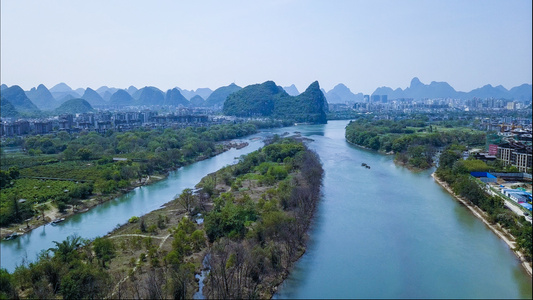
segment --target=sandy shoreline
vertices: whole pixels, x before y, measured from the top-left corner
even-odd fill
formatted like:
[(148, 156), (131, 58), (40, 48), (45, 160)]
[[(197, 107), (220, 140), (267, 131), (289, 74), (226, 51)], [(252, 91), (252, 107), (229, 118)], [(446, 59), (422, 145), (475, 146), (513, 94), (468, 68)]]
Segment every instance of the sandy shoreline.
[(526, 261), (523, 255), (520, 251), (515, 250), (516, 244), (513, 237), (512, 239), (508, 238), (499, 226), (493, 225), (489, 223), (485, 217), (485, 213), (481, 209), (476, 206), (471, 204), (470, 202), (455, 194), (449, 186), (448, 184), (438, 179), (433, 172), (431, 176), (432, 176), (436, 182), (449, 192), (456, 199), (469, 209), (475, 216), (482, 220), (485, 225), (491, 229), (496, 235), (504, 241), (515, 254), (530, 277), (532, 276), (532, 267), (530, 263)]

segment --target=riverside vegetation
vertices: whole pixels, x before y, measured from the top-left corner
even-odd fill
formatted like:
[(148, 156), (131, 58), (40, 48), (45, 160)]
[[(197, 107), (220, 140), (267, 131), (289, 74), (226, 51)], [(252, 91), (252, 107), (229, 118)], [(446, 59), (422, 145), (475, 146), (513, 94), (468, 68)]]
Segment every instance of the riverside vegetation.
[(467, 150), (467, 146), (485, 146), (485, 133), (462, 127), (456, 128), (439, 126), (434, 124), (430, 125), (420, 119), (403, 120), (396, 122), (385, 120), (374, 121), (363, 118), (349, 124), (346, 128), (345, 137), (349, 142), (375, 150), (395, 153), (395, 161), (414, 169), (426, 169), (432, 166), (434, 157), (438, 148), (443, 148), (442, 152), (439, 157), (439, 166), (434, 174), (449, 185), (456, 195), (464, 198), (485, 212), (485, 217), (489, 223), (498, 224), (508, 232), (517, 243), (516, 251), (521, 251), (526, 261), (531, 262), (533, 245), (532, 240), (532, 227), (523, 216), (518, 217), (512, 212), (504, 207), (503, 201), (498, 197), (487, 195), (483, 188), (483, 184), (471, 176), (469, 172), (478, 171), (518, 171), (512, 166), (504, 166), (498, 161), (486, 163), (480, 160), (470, 158), (466, 160), (462, 159), (462, 153)]
[[(20, 223), (33, 217), (33, 223), (38, 217), (40, 224), (44, 222), (45, 212), (54, 209), (64, 212), (67, 208), (84, 209), (91, 197), (98, 202), (111, 198), (136, 185), (145, 183), (148, 176), (156, 174), (164, 175), (168, 171), (217, 154), (229, 147), (217, 142), (249, 135), (256, 132), (257, 128), (281, 126), (281, 122), (269, 121), (252, 123), (181, 129), (147, 130), (142, 129), (126, 132), (116, 132), (110, 131), (104, 134), (94, 132), (74, 134), (62, 132), (53, 135), (37, 136), (29, 136), (22, 139), (8, 139), (5, 143), (23, 148), (25, 153), (2, 153), (0, 179), (0, 226), (4, 227), (13, 224)], [(121, 157), (124, 161), (114, 161), (112, 157)]]
[(449, 185), (455, 194), (466, 199), (471, 203), (484, 211), (486, 220), (492, 224), (499, 224), (499, 226), (509, 232), (517, 243), (516, 251), (520, 251), (527, 262), (531, 263), (533, 255), (532, 228), (531, 224), (522, 216), (518, 217), (515, 213), (505, 208), (501, 198), (494, 196), (489, 196), (484, 190), (484, 184), (470, 175), (471, 171), (491, 171), (495, 168), (482, 161), (473, 159), (463, 160), (461, 153), (466, 147), (454, 144), (446, 147), (440, 156), (439, 166), (436, 171), (435, 175)]
[(346, 140), (354, 144), (374, 150), (395, 154), (395, 161), (414, 169), (426, 169), (432, 166), (434, 157), (438, 149), (454, 143), (459, 144), (464, 144), (470, 146), (485, 146), (485, 133), (462, 127), (460, 128), (453, 128), (450, 126), (438, 126), (438, 124), (429, 124), (425, 121), (421, 119), (409, 119), (397, 121), (387, 120), (373, 120), (366, 118), (361, 118), (348, 124), (345, 134)]
[(208, 252), (208, 266), (210, 271), (203, 294), (210, 298), (270, 298), (276, 290), (278, 285), (287, 277), (293, 264), (304, 252), (307, 239), (307, 233), (319, 199), (323, 170), (317, 154), (307, 149), (303, 143), (288, 139), (284, 139), (265, 146), (262, 150), (249, 154), (239, 164), (225, 168), (203, 180), (199, 185), (208, 192), (222, 180), (222, 189), (230, 191), (211, 195), (214, 207), (205, 216), (205, 230), (211, 246)]
[(298, 140), (273, 138), (261, 149), (241, 158), (238, 164), (226, 167), (202, 179), (196, 192), (186, 189), (165, 207), (140, 218), (133, 216), (127, 224), (115, 230), (111, 235), (90, 241), (73, 236), (42, 253), (38, 261), (18, 267), (13, 274), (0, 269), (1, 297), (70, 298), (192, 298), (198, 286), (194, 276), (204, 266), (210, 270), (203, 293), (207, 298), (270, 298), (278, 286), (288, 274), (294, 262), (304, 253), (308, 229), (319, 198), (323, 170), (318, 156)]

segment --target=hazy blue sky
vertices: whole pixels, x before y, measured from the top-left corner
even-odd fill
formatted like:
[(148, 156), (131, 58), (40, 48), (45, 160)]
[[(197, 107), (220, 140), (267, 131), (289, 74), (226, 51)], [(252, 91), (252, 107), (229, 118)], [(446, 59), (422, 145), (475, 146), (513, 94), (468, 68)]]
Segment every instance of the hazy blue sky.
[(532, 81), (532, 0), (468, 1), (439, 0), (347, 1), (149, 1), (94, 0), (86, 1), (64, 0), (1, 0), (1, 82), (10, 85), (18, 84), (26, 90), (43, 82), (49, 88), (60, 82), (65, 82), (73, 88), (109, 86), (123, 88), (133, 85), (140, 87), (151, 85), (164, 89), (177, 86), (188, 89), (203, 87), (215, 88), (234, 82), (240, 86), (272, 80), (282, 87), (294, 83), (301, 92), (315, 79), (328, 91), (342, 81), (354, 92), (372, 93), (378, 86), (407, 87), (413, 77), (418, 76), (422, 82), (446, 81), (459, 91), (468, 91), (486, 84), (501, 85), (508, 88)]

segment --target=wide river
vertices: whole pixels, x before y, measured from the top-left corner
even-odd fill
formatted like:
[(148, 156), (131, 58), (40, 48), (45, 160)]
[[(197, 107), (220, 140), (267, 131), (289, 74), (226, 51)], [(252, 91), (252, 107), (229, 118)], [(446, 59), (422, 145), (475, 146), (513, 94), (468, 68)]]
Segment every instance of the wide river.
[[(194, 186), (203, 176), (235, 161), (235, 157), (258, 149), (263, 143), (252, 138), (265, 136), (272, 132), (278, 133), (299, 131), (303, 135), (313, 139), (309, 144), (319, 155), (324, 166), (323, 194), (310, 235), (308, 250), (274, 297), (279, 298), (532, 298), (532, 282), (511, 250), (484, 225), (433, 180), (429, 171), (415, 173), (394, 164), (391, 157), (353, 147), (344, 140), (344, 131), (347, 121), (331, 121), (326, 125), (310, 125), (268, 130), (248, 138), (249, 146), (239, 150), (234, 149), (210, 159), (180, 169), (170, 174), (168, 178), (155, 184), (136, 189), (128, 194), (106, 203), (86, 213), (75, 216), (56, 226), (45, 226), (14, 240), (1, 243), (1, 266), (11, 271), (25, 257), (32, 261), (38, 252), (54, 246), (53, 241), (60, 241), (75, 233), (85, 238), (92, 238), (106, 234), (118, 224), (123, 224), (133, 215), (139, 216), (158, 208), (186, 188)], [(360, 163), (367, 163), (372, 169), (363, 168)]]

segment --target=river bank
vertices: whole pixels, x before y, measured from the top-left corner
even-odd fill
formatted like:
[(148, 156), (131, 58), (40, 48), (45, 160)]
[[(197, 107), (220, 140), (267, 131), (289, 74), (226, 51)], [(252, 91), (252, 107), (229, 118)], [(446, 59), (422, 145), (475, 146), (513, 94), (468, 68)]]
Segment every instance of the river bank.
[[(456, 199), (464, 205), (478, 218), (482, 220), (485, 225), (489, 227), (498, 237), (504, 241), (518, 258), (526, 271), (531, 278), (532, 274), (532, 268), (531, 263), (527, 262), (523, 254), (519, 251), (514, 249), (516, 246), (515, 237), (511, 235), (508, 231), (503, 228), (498, 224), (494, 225), (489, 222), (487, 218), (485, 213), (480, 208), (476, 206), (471, 204), (470, 202), (455, 194), (448, 184), (442, 181), (436, 177), (435, 173), (432, 173), (431, 177), (432, 176), (436, 182), (444, 188)], [(417, 168), (405, 163), (399, 161), (394, 158), (394, 163), (398, 165), (402, 166), (413, 172), (418, 172), (423, 171), (423, 169)], [(355, 144), (351, 142), (346, 139), (348, 143), (362, 149), (374, 151), (374, 150), (367, 147)], [(375, 151), (381, 154), (394, 154), (392, 153), (384, 153), (383, 151)]]
[(86, 212), (99, 205), (123, 195), (138, 187), (146, 185), (152, 184), (166, 178), (166, 174), (158, 174), (160, 175), (145, 176), (140, 182), (136, 180), (132, 182), (130, 186), (121, 189), (111, 194), (105, 195), (96, 195), (90, 198), (91, 199), (80, 200), (80, 203), (74, 206), (68, 205), (64, 212), (60, 212), (50, 201), (43, 203), (53, 207), (40, 215), (32, 218), (31, 220), (23, 224), (15, 224), (8, 227), (0, 228), (0, 240), (14, 233), (21, 235), (28, 233), (33, 230), (42, 226), (50, 224), (52, 221), (60, 219), (67, 219), (75, 215)]
[[(61, 212), (49, 201), (45, 203), (52, 208), (37, 216), (33, 217), (26, 222), (22, 223), (14, 224), (12, 226), (0, 228), (0, 241), (16, 232), (20, 236), (30, 232), (35, 229), (50, 224), (53, 220), (63, 219), (67, 219), (75, 215), (86, 212), (106, 202), (126, 194), (136, 188), (139, 187), (152, 184), (164, 179), (168, 176), (169, 172), (179, 169), (185, 165), (177, 168), (169, 169), (165, 170), (163, 174), (149, 175), (138, 180), (132, 180), (128, 187), (122, 188), (113, 193), (105, 195), (94, 195), (90, 199), (80, 200), (80, 203), (76, 205), (69, 205), (65, 211)], [(187, 165), (191, 164), (216, 156), (233, 148), (237, 149), (241, 149), (247, 146), (248, 142), (239, 142), (226, 141), (218, 143), (223, 146), (209, 156), (203, 155), (197, 157)]]
[(351, 145), (352, 145), (359, 148), (369, 151), (376, 152), (380, 154), (387, 155), (393, 155), (395, 154), (394, 151), (384, 152), (386, 151), (377, 150), (364, 146), (357, 144), (352, 142), (347, 139), (344, 140)]
[(433, 179), (449, 193), (457, 200), (461, 203), (471, 211), (473, 215), (482, 220), (485, 225), (507, 244), (520, 261), (522, 265), (530, 277), (532, 276), (532, 268), (531, 263), (526, 261), (523, 254), (515, 248), (516, 246), (515, 238), (509, 233), (502, 228), (497, 223), (496, 225), (492, 224), (487, 220), (486, 215), (480, 208), (472, 204), (465, 199), (455, 194), (448, 184), (442, 181), (433, 173), (432, 174)]
[[(157, 289), (155, 281), (172, 285), (173, 280), (177, 275), (183, 282), (181, 293), (188, 298), (199, 293), (199, 282), (197, 277), (206, 266), (212, 274), (207, 278), (216, 278), (221, 276), (232, 281), (233, 275), (221, 275), (219, 260), (221, 256), (230, 260), (221, 262), (224, 270), (231, 274), (245, 267), (255, 269), (257, 260), (264, 260), (265, 268), (260, 274), (235, 275), (244, 280), (242, 285), (252, 285), (260, 278), (261, 285), (249, 290), (257, 292), (258, 298), (271, 298), (276, 292), (279, 286), (290, 274), (295, 262), (305, 253), (308, 237), (306, 232), (299, 236), (282, 238), (270, 236), (272, 233), (261, 235), (266, 244), (262, 246), (256, 241), (255, 232), (273, 224), (261, 225), (261, 217), (247, 229), (253, 234), (229, 239), (220, 239), (207, 243), (213, 218), (212, 214), (217, 214), (214, 201), (221, 194), (236, 200), (232, 205), (240, 208), (245, 198), (253, 208), (254, 213), (264, 213), (263, 209), (276, 203), (267, 195), (267, 190), (275, 193), (281, 182), (277, 180), (269, 184), (259, 183), (258, 172), (250, 170), (253, 177), (248, 176), (240, 177), (239, 182), (234, 184), (236, 178), (220, 180), (212, 187), (215, 196), (208, 198), (200, 191), (191, 195), (195, 207), (188, 209), (181, 196), (163, 204), (161, 208), (140, 216), (132, 216), (128, 222), (116, 228), (103, 237), (114, 241), (116, 255), (109, 263), (108, 272), (114, 276), (107, 294), (110, 299), (117, 296), (134, 297), (151, 289)], [(224, 174), (233, 169), (228, 167), (209, 174), (196, 185), (196, 189), (203, 189), (205, 184), (215, 178), (225, 178)], [(207, 280), (203, 286), (206, 297), (218, 298), (218, 280), (214, 282)], [(305, 176), (298, 172), (290, 173), (302, 183)], [(244, 257), (244, 261), (239, 260), (231, 262), (236, 252)], [(306, 208), (307, 215), (314, 215), (315, 205)], [(234, 292), (242, 288), (240, 284), (227, 286)], [(271, 255), (263, 252), (278, 249), (271, 254), (279, 258), (271, 262)], [(305, 189), (308, 184), (301, 183), (298, 188)], [(267, 211), (282, 213), (272, 207)], [(205, 255), (209, 255), (210, 259), (203, 263)], [(303, 229), (310, 225), (301, 223)], [(300, 243), (292, 243), (296, 239), (300, 239)], [(139, 287), (144, 287), (145, 291), (139, 291)], [(256, 247), (249, 248), (250, 244)], [(273, 269), (269, 267), (272, 263)], [(276, 198), (272, 193), (271, 197)]]

